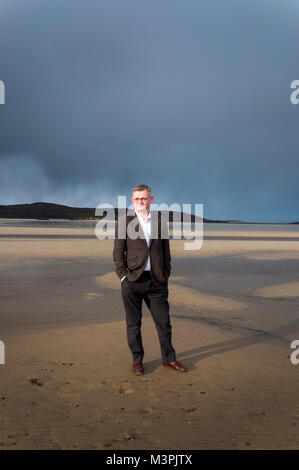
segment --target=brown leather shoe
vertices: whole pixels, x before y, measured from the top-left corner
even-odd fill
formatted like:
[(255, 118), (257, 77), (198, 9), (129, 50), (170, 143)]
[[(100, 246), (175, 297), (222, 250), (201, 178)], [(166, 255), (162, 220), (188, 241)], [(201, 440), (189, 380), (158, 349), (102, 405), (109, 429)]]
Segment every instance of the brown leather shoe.
[(178, 361), (175, 361), (171, 362), (167, 362), (169, 363), (163, 362), (164, 367), (165, 366), (168, 366), (174, 369), (175, 370), (183, 372), (187, 371), (188, 369), (179, 362)]
[(133, 363), (132, 368), (131, 370), (134, 375), (142, 375), (144, 374), (144, 370), (143, 365), (141, 362), (136, 362), (138, 363)]

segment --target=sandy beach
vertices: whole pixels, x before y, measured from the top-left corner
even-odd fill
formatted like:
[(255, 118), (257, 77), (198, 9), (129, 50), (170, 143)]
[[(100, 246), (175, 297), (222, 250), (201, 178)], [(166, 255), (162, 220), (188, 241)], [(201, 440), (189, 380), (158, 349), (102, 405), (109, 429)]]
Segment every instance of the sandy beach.
[(5, 345), (5, 364), (0, 365), (0, 449), (299, 449), (299, 409), (297, 403), (299, 383), (299, 366), (290, 362), (290, 342), (299, 338), (299, 231), (251, 229), (233, 230), (204, 230), (203, 248), (197, 251), (184, 251), (184, 240), (171, 240), (172, 273), (169, 283), (169, 297), (174, 343), (178, 359), (189, 368), (184, 374), (162, 367), (157, 333), (149, 311), (143, 306), (143, 339), (145, 351), (145, 376), (135, 377), (130, 372), (131, 358), (127, 344), (123, 307), (120, 294), (120, 282), (115, 273), (112, 257), (113, 241), (95, 239), (93, 228), (64, 228), (49, 224), (42, 226), (0, 226), (0, 339)]

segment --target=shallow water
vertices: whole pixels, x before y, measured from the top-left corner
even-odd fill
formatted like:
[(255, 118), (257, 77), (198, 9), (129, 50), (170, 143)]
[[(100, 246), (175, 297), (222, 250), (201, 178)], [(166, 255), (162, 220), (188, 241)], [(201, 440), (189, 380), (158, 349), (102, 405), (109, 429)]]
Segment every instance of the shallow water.
[[(91, 228), (95, 227), (98, 221), (90, 220), (78, 220), (56, 219), (43, 220), (33, 219), (0, 219), (0, 227), (32, 227), (63, 228)], [(221, 230), (238, 231), (276, 231), (299, 232), (299, 224), (255, 224), (257, 223), (250, 224), (220, 223), (203, 223), (203, 229), (206, 230), (217, 231)], [(169, 225), (170, 229), (174, 228), (171, 222)], [(191, 224), (192, 230), (194, 230), (194, 224)]]

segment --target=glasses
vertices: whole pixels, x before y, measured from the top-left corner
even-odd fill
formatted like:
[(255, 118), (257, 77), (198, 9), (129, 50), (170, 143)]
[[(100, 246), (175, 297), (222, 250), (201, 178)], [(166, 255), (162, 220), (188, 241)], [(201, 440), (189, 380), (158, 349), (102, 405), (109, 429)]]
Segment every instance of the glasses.
[(141, 198), (134, 198), (133, 201), (135, 202), (139, 202), (137, 201), (143, 202), (148, 199), (150, 199), (150, 197), (145, 197), (147, 198), (143, 197)]

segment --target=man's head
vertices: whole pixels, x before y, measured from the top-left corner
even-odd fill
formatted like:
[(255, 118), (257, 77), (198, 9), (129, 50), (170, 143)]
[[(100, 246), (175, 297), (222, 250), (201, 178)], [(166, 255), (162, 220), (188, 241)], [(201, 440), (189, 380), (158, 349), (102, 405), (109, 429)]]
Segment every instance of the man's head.
[(139, 185), (134, 187), (132, 191), (132, 201), (136, 212), (141, 215), (147, 215), (149, 212), (150, 205), (152, 202), (154, 198), (151, 193), (151, 189), (149, 186), (142, 184)]

